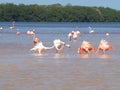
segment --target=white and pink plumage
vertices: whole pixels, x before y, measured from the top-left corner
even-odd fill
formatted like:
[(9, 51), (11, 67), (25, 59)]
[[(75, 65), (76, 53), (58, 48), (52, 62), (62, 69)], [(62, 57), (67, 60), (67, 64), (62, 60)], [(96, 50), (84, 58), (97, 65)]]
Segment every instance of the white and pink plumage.
[(42, 42), (37, 43), (32, 49), (29, 50), (34, 51), (40, 54), (45, 50), (48, 50), (53, 48), (55, 47), (48, 47), (44, 46)]
[(79, 49), (78, 47), (78, 54), (89, 53), (90, 51), (94, 51), (94, 47), (90, 44), (91, 43), (87, 41), (83, 41), (80, 47)]
[(112, 50), (112, 46), (110, 45), (109, 45), (108, 41), (107, 41), (103, 39), (100, 41), (100, 43), (96, 52), (97, 54), (100, 50), (101, 51), (105, 54), (106, 51), (111, 50)]
[(71, 45), (67, 44), (59, 39), (57, 39), (53, 41), (54, 47), (56, 50), (56, 52), (61, 51), (64, 47), (65, 46), (69, 48), (71, 47), (69, 46)]
[(32, 49), (29, 50), (34, 51), (40, 54), (43, 52), (41, 51), (48, 50), (55, 48), (56, 52), (58, 53), (59, 50), (60, 52), (63, 48), (65, 46), (70, 48), (70, 46), (71, 45), (67, 44), (59, 39), (57, 39), (53, 41), (53, 46), (49, 47), (44, 46), (42, 42), (38, 42)]
[(11, 26), (9, 28), (10, 30), (14, 29), (14, 26), (15, 22), (13, 21)]

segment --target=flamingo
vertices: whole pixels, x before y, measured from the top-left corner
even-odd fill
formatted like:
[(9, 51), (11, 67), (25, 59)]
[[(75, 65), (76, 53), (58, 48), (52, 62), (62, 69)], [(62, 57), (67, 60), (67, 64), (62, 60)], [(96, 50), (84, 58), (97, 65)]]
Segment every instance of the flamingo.
[(36, 34), (35, 33), (34, 29), (33, 31), (29, 31), (29, 30), (25, 33), (29, 36), (32, 35)]
[(36, 44), (40, 41), (39, 40), (36, 36), (33, 40), (34, 44)]
[(33, 43), (36, 45), (39, 41), (39, 40), (36, 36), (36, 35), (33, 31), (32, 36), (33, 34)]
[(30, 31), (29, 30), (25, 33), (29, 36), (31, 36), (32, 34), (33, 38), (33, 43), (36, 44), (40, 41), (39, 40), (36, 36), (35, 31), (36, 30)]
[(22, 33), (19, 31), (17, 31), (16, 34), (19, 35)]
[(107, 33), (105, 34), (107, 38), (110, 34), (108, 33)]
[(68, 35), (68, 40), (71, 41), (71, 37), (72, 38), (75, 31), (71, 31)]
[(68, 36), (68, 40), (71, 41), (72, 36), (74, 40), (78, 40), (77, 39), (80, 34), (80, 31), (73, 31), (69, 33)]
[(77, 40), (78, 36), (80, 35), (80, 31), (74, 31), (73, 35), (73, 39), (76, 40)]
[(1, 28), (0, 26), (0, 30), (3, 30), (2, 26)]
[(14, 29), (14, 23), (16, 22), (12, 22), (12, 24), (9, 28), (10, 30)]
[(36, 33), (34, 31), (30, 31), (30, 35), (34, 35)]
[(28, 30), (26, 33), (28, 36), (31, 35), (31, 32)]
[(92, 29), (89, 25), (89, 32), (90, 34), (94, 33), (93, 27)]
[(71, 45), (67, 44), (59, 39), (57, 39), (53, 41), (53, 46), (56, 50), (56, 52), (61, 51), (64, 47), (65, 46), (69, 48), (71, 47), (69, 46)]
[(78, 47), (78, 54), (83, 54), (85, 51), (85, 53), (89, 53), (90, 51), (94, 51), (94, 47), (90, 44), (91, 43), (87, 41), (83, 41), (81, 46), (80, 47), (79, 49)]
[(109, 45), (108, 41), (107, 41), (103, 39), (100, 41), (100, 43), (96, 52), (97, 54), (100, 50), (101, 51), (105, 54), (105, 51), (112, 50), (112, 46), (110, 45)]
[(71, 31), (68, 35), (68, 39), (70, 42), (73, 35), (73, 33)]
[(37, 43), (32, 49), (29, 50), (34, 51), (40, 54), (43, 52), (41, 51), (48, 50), (54, 48), (53, 46), (51, 47), (47, 47), (43, 45), (43, 42), (41, 42)]

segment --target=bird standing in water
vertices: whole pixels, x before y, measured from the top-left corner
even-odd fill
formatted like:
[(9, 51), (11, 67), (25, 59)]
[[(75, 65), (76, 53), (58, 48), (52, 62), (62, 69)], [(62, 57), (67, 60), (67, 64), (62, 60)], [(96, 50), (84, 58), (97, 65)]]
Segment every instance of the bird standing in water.
[(59, 39), (57, 39), (53, 41), (53, 45), (56, 50), (57, 53), (63, 49), (64, 47), (65, 46), (69, 48), (71, 47), (69, 46), (71, 45), (67, 44)]
[(95, 50), (94, 47), (90, 44), (91, 43), (87, 41), (83, 41), (81, 46), (80, 47), (79, 49), (78, 47), (78, 54), (89, 53), (91, 52), (89, 51), (94, 51)]
[(106, 51), (111, 50), (112, 50), (112, 46), (110, 45), (109, 45), (108, 41), (107, 41), (103, 39), (102, 39), (99, 44), (98, 48), (96, 52), (97, 54), (100, 50), (101, 51), (105, 54)]

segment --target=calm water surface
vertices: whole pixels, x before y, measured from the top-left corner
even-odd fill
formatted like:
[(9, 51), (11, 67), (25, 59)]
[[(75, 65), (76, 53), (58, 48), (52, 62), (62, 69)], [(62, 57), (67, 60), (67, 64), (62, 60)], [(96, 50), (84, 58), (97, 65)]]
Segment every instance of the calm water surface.
[[(120, 23), (52, 23), (48, 22), (50, 23), (22, 22), (17, 22), (15, 23), (15, 27), (12, 31), (8, 29), (11, 24), (11, 22), (0, 22), (0, 26), (4, 27), (3, 28), (3, 29), (0, 33), (0, 90), (120, 90), (120, 35)], [(35, 53), (30, 51), (30, 49), (34, 46), (32, 41), (34, 37), (30, 36), (27, 36), (26, 33), (28, 30), (32, 30), (34, 29), (36, 33), (36, 35), (40, 41), (43, 41), (44, 45), (47, 46), (52, 46), (53, 40), (56, 39), (60, 39), (71, 45), (71, 48), (66, 48), (58, 54), (56, 54), (54, 49), (50, 50), (44, 51), (42, 55), (36, 54)], [(94, 55), (89, 54), (91, 55), (86, 54), (82, 55), (78, 55), (77, 52), (78, 47), (80, 46), (83, 40), (87, 40), (91, 42), (91, 44), (97, 48), (98, 44), (101, 39), (107, 39), (112, 46), (113, 46), (113, 50), (106, 52), (105, 56), (102, 53)], [(82, 33), (81, 34), (77, 41), (68, 41), (67, 38), (67, 34), (73, 30), (78, 30)], [(93, 27), (95, 31), (94, 35), (88, 33), (89, 29), (89, 26)], [(107, 37), (106, 38), (105, 33), (109, 32), (111, 36)], [(18, 31), (22, 32), (20, 36), (17, 36), (16, 33)]]

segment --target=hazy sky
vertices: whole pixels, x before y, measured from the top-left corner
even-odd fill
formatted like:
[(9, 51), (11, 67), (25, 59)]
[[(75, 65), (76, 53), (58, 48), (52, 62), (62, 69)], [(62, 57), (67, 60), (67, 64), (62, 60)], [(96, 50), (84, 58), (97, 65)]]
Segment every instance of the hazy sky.
[(95, 6), (100, 7), (100, 6), (104, 7), (108, 7), (118, 10), (120, 10), (120, 0), (0, 0), (0, 3), (7, 3), (22, 4), (28, 4), (26, 5), (32, 4), (47, 5), (55, 4), (58, 3), (62, 5), (66, 5), (69, 4), (73, 5), (86, 6)]

